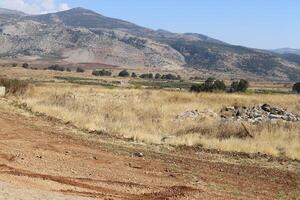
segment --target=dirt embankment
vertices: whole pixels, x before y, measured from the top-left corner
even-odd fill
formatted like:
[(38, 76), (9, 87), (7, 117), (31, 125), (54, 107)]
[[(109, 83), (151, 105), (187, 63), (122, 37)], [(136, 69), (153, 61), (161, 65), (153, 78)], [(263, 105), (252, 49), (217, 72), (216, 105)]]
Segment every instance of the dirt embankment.
[[(271, 167), (263, 163), (259, 164), (250, 160), (235, 160), (235, 162), (227, 162), (226, 157), (218, 156), (203, 152), (191, 152), (187, 154), (169, 151), (158, 152), (149, 147), (144, 148), (131, 146), (125, 143), (95, 142), (83, 140), (84, 135), (78, 135), (73, 137), (70, 129), (64, 125), (49, 121), (33, 116), (25, 117), (6, 107), (1, 107), (0, 112), (0, 199), (104, 199), (108, 200), (123, 199), (137, 200), (142, 199), (148, 200), (181, 199), (274, 199), (279, 198), (296, 199), (299, 195), (299, 163), (282, 163), (273, 163), (281, 167)], [(139, 151), (143, 154), (133, 154)]]

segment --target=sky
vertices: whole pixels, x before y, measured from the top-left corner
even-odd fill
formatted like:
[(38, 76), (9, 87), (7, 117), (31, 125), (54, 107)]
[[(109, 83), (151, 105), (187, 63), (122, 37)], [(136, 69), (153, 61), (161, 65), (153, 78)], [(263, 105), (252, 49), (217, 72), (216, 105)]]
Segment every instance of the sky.
[(76, 7), (82, 7), (93, 10), (103, 15), (129, 21), (148, 28), (157, 29), (162, 29), (178, 33), (191, 32), (200, 33), (232, 44), (245, 46), (254, 48), (267, 49), (283, 48), (287, 47), (300, 49), (300, 0), (0, 0), (0, 7), (20, 10), (32, 14), (36, 14), (67, 10)]

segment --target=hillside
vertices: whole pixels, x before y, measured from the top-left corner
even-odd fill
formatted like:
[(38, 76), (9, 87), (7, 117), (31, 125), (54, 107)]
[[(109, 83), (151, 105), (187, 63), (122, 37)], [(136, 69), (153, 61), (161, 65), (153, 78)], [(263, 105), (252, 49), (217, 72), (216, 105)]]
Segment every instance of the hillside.
[(300, 55), (300, 49), (285, 48), (280, 48), (282, 49), (276, 49), (271, 51), (282, 54), (296, 54)]
[[(6, 10), (5, 12), (0, 12), (0, 41), (2, 45), (0, 52), (1, 58), (13, 58), (27, 56), (37, 56), (41, 58), (45, 58), (49, 57), (72, 63), (88, 62), (93, 63), (102, 63), (127, 67), (155, 67), (174, 70), (189, 68), (205, 70), (212, 72), (225, 73), (233, 78), (237, 75), (247, 75), (247, 77), (259, 78), (266, 77), (273, 80), (300, 80), (300, 64), (297, 57), (293, 56), (285, 56), (268, 51), (262, 51), (239, 46), (234, 46), (201, 34), (193, 33), (178, 34), (163, 30), (154, 30), (139, 26), (132, 23), (117, 19), (106, 17), (95, 12), (82, 8), (75, 8), (70, 10), (66, 11), (42, 15), (37, 15), (31, 16), (14, 12), (10, 13)], [(14, 17), (6, 17), (13, 13)]]

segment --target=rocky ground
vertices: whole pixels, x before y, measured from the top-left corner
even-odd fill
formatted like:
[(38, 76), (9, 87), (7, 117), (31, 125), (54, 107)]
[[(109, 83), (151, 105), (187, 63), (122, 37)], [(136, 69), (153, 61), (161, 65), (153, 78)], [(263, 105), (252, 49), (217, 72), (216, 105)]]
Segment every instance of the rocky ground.
[(83, 133), (59, 122), (43, 117), (37, 117), (7, 105), (5, 101), (0, 100), (0, 199), (7, 199), (107, 199), (161, 199), (274, 199), (297, 199), (299, 195), (299, 163), (295, 161), (267, 161), (262, 158), (244, 158), (237, 156), (209, 152), (188, 148), (176, 149), (157, 146), (145, 146)]

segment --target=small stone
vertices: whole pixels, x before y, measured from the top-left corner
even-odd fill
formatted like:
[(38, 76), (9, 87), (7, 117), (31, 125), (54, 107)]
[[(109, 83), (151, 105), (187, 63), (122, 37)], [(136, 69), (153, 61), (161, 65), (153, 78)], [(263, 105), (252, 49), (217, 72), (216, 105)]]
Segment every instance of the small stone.
[(144, 157), (144, 154), (140, 152), (136, 152), (132, 154), (134, 157)]
[(282, 117), (282, 115), (270, 114), (269, 117), (271, 119), (281, 119)]

